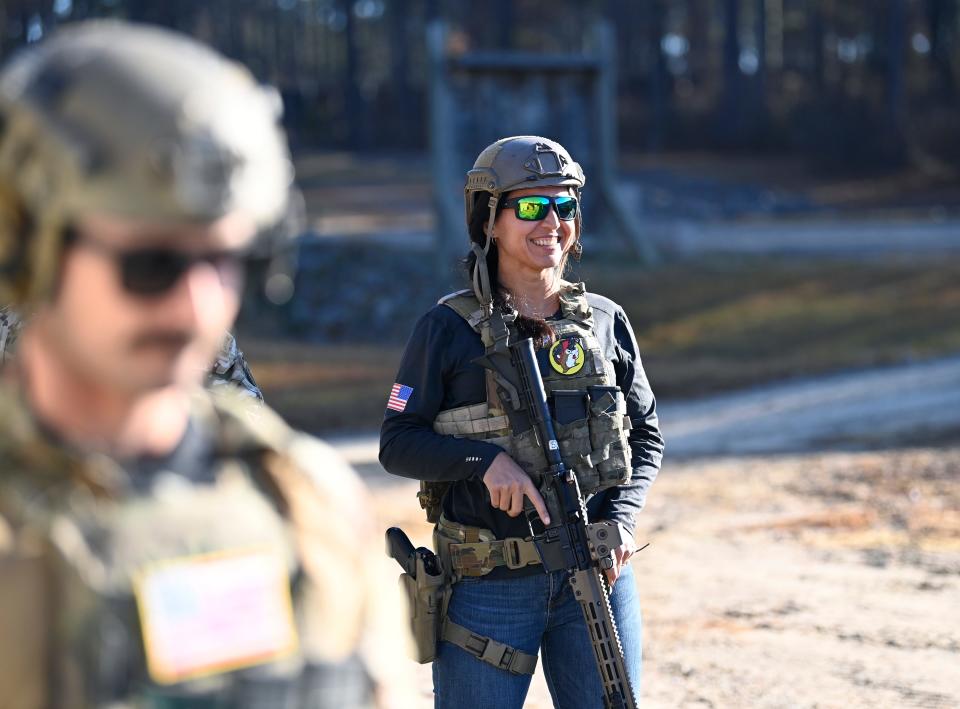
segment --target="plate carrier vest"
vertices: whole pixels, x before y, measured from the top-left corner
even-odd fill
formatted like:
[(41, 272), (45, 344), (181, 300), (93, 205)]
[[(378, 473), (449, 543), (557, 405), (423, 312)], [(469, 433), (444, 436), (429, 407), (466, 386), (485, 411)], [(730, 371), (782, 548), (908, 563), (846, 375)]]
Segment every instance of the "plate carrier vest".
[[(629, 436), (631, 421), (627, 414), (624, 395), (617, 386), (613, 364), (603, 357), (598, 339), (593, 330), (594, 322), (584, 285), (564, 282), (560, 294), (561, 318), (549, 322), (557, 336), (550, 351), (551, 367), (541, 367), (545, 388), (553, 410), (556, 433), (564, 461), (576, 474), (584, 496), (628, 482), (631, 475)], [(487, 402), (441, 411), (434, 420), (434, 430), (441, 434), (487, 441), (503, 448), (533, 478), (546, 467), (546, 460), (532, 428), (514, 435), (506, 407), (513, 406), (510, 395), (492, 371), (486, 370)], [(480, 335), (488, 352), (494, 348), (495, 340), (481, 304), (471, 290), (462, 290), (443, 297), (439, 302), (455, 311)], [(443, 496), (451, 483), (422, 481), (418, 496), (430, 522), (438, 522)], [(568, 353), (576, 360), (571, 368), (559, 360)], [(509, 327), (510, 339), (517, 337), (515, 328)]]

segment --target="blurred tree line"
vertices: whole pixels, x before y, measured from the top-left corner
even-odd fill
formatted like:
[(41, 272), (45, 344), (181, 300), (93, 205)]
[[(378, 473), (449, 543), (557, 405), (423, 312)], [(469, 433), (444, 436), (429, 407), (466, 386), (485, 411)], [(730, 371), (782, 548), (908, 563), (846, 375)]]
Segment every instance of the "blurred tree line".
[(958, 77), (960, 70), (960, 0), (490, 0), (480, 3), (445, 0), (0, 0), (0, 55), (5, 56), (22, 44), (39, 40), (56, 25), (75, 19), (110, 16), (155, 23), (188, 32), (247, 64), (259, 78), (277, 85), (283, 94), (293, 140), (300, 145), (365, 151), (426, 149), (428, 81), (424, 29), (431, 20), (442, 19), (451, 27), (450, 52), (479, 48), (585, 52), (589, 26), (600, 19), (610, 20), (617, 34), (620, 141), (626, 150), (717, 149), (796, 152), (819, 157), (831, 167), (872, 168), (910, 163), (940, 167), (960, 164)]

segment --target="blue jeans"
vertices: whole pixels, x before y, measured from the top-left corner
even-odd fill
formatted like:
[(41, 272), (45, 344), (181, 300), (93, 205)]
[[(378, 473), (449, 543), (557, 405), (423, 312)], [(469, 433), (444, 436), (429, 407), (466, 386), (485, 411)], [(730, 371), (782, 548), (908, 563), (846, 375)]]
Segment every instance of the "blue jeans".
[[(581, 610), (573, 595), (566, 571), (502, 580), (464, 579), (454, 585), (449, 610), (450, 619), (478, 634), (482, 634), (531, 654), (540, 653), (546, 681), (557, 709), (603, 709), (603, 692), (590, 640)], [(481, 661), (455, 645), (441, 641), (433, 667), (435, 709), (521, 709), (531, 681), (531, 676), (513, 674)], [(614, 586), (610, 601), (622, 643), (628, 673), (635, 692), (639, 695), (642, 663), (640, 606), (632, 567), (628, 565)]]

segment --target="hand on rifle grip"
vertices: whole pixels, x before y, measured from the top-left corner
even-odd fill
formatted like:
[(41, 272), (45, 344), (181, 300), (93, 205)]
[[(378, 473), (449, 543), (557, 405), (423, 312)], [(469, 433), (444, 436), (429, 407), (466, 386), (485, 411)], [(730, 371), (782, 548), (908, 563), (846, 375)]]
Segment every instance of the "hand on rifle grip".
[(500, 452), (484, 474), (483, 481), (489, 492), (491, 506), (501, 510), (514, 517), (525, 511), (528, 504), (532, 506), (546, 525), (550, 522), (545, 502), (531, 479), (521, 467), (505, 452)]
[(534, 534), (533, 525), (534, 522), (540, 523), (541, 525), (545, 526), (536, 508), (528, 498), (524, 498), (523, 512), (526, 518), (532, 534)]

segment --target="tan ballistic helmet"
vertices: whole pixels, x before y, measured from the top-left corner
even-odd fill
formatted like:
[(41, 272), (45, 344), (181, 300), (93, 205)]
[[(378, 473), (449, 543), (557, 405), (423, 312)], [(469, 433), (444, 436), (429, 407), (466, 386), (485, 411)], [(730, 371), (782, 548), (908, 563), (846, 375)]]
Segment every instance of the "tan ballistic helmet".
[(17, 55), (0, 74), (0, 302), (30, 302), (49, 294), (57, 270), (65, 226), (79, 214), (102, 213), (146, 221), (168, 223), (208, 222), (235, 211), (245, 212), (262, 228), (273, 225), (284, 215), (293, 171), (285, 139), (278, 123), (282, 108), (276, 91), (258, 86), (246, 70), (190, 38), (161, 29), (114, 21), (95, 21), (75, 24)]
[(478, 193), (484, 191), (492, 194), (490, 227), (495, 219), (495, 206), (500, 197), (511, 190), (543, 186), (571, 186), (578, 190), (585, 185), (585, 177), (581, 166), (575, 162), (565, 148), (555, 141), (540, 136), (515, 136), (498, 140), (483, 150), (468, 173), (465, 188), (465, 216), (468, 227), (475, 207)]

